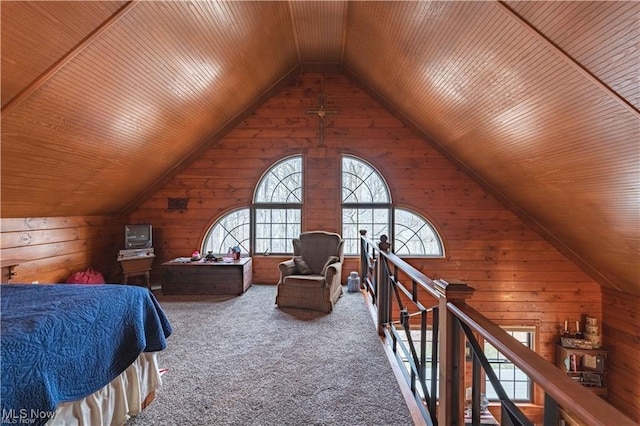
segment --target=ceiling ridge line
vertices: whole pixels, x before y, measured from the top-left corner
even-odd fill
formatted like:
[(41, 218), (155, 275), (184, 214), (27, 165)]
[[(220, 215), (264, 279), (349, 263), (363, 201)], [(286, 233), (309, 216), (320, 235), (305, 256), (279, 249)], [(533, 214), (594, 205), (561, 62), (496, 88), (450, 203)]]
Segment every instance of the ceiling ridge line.
[(298, 64), (302, 67), (303, 66), (299, 40), (298, 33), (298, 29), (296, 23), (295, 14), (293, 8), (293, 0), (288, 0), (288, 6), (289, 12), (291, 19), (291, 24), (293, 28), (293, 35), (296, 52), (298, 60)]
[(526, 30), (550, 47), (553, 52), (565, 62), (578, 71), (594, 83), (637, 117), (640, 118), (640, 112), (637, 108), (595, 75), (579, 62), (534, 26), (528, 21), (509, 6), (502, 0), (497, 0), (492, 2), (497, 7), (512, 18)]
[(351, 8), (348, 1), (343, 4), (342, 34), (341, 36), (340, 59), (340, 67), (342, 68), (344, 61), (345, 52), (346, 48), (347, 36), (347, 32), (349, 12)]
[(79, 54), (109, 28), (132, 9), (140, 0), (130, 0), (107, 19), (46, 70), (15, 96), (1, 109), (0, 116), (1, 120), (12, 110), (48, 81), (54, 75)]

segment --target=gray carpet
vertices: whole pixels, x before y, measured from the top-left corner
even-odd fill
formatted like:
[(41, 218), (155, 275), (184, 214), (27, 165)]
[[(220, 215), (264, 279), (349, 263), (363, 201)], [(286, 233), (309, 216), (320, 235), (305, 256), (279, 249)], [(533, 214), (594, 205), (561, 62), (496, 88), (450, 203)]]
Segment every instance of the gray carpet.
[(193, 298), (187, 301), (177, 301), (167, 297), (159, 299), (174, 328), (168, 348), (159, 355), (160, 367), (170, 369), (163, 378), (163, 385), (157, 392), (155, 401), (142, 413), (128, 421), (129, 425), (414, 425), (376, 332), (361, 293), (344, 293), (331, 314), (274, 306), (276, 286), (254, 285), (243, 296), (231, 298)]

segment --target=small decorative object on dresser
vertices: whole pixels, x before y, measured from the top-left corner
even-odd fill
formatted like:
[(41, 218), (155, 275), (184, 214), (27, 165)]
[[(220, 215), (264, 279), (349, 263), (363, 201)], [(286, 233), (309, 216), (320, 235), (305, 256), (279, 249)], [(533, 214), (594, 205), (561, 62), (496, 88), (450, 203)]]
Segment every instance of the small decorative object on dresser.
[(241, 250), (240, 246), (229, 247), (229, 253), (233, 260), (239, 260), (241, 255)]

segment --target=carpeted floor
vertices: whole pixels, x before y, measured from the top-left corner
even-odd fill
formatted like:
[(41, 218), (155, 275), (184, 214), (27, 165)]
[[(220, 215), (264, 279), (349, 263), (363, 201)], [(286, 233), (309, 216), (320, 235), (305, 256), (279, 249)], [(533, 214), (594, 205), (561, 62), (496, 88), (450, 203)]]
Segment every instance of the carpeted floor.
[(168, 348), (159, 355), (160, 366), (168, 369), (155, 400), (145, 411), (128, 422), (128, 426), (157, 425), (413, 425), (412, 420), (361, 294), (345, 292), (331, 314), (288, 308), (281, 309), (275, 306), (275, 286), (253, 285), (243, 296), (230, 298), (198, 297), (180, 301), (166, 297), (159, 299), (174, 328)]

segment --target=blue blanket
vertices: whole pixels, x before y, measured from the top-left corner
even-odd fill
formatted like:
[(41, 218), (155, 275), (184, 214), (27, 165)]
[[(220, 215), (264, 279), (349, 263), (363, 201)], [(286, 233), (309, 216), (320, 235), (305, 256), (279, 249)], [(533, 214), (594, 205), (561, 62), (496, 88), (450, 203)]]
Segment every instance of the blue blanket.
[(1, 308), (0, 312), (1, 388), (2, 421), (15, 423), (16, 417), (43, 417), (30, 424), (44, 424), (60, 402), (78, 400), (91, 394), (106, 385), (120, 374), (143, 352), (160, 351), (166, 347), (166, 339), (172, 332), (171, 325), (152, 293), (147, 288), (119, 285), (77, 285), (59, 284), (55, 285), (0, 285)]

